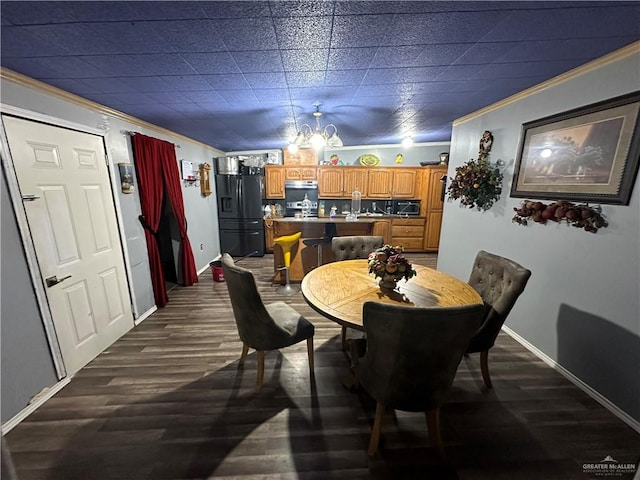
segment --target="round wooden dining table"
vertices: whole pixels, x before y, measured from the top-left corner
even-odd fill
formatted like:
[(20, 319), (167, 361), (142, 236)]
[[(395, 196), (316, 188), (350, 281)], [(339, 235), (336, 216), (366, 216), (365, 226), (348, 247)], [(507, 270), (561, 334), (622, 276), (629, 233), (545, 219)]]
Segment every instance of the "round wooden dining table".
[(408, 280), (400, 280), (394, 290), (379, 288), (379, 279), (368, 273), (368, 260), (359, 259), (329, 263), (316, 268), (306, 274), (301, 283), (301, 291), (308, 304), (321, 314), (343, 326), (363, 331), (362, 312), (365, 301), (375, 301), (399, 306), (416, 307), (450, 307), (474, 304), (483, 304), (482, 297), (469, 285), (463, 281), (443, 272), (427, 267), (414, 264), (417, 275)]

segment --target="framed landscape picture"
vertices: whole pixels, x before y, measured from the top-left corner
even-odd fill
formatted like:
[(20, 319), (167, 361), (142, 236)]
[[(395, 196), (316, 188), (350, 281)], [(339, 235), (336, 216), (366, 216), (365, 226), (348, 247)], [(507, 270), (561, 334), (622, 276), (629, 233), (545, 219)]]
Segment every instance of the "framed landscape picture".
[(511, 192), (511, 197), (550, 199), (564, 199), (578, 201), (628, 205), (637, 173), (640, 154), (640, 91), (523, 124)]

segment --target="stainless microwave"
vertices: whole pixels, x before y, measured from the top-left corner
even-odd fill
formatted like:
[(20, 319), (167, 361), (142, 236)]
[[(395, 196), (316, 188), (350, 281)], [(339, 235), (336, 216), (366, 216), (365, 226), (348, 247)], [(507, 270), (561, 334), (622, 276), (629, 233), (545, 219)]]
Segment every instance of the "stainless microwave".
[(392, 210), (393, 214), (401, 215), (416, 216), (420, 216), (420, 212), (421, 200), (393, 200), (392, 205)]

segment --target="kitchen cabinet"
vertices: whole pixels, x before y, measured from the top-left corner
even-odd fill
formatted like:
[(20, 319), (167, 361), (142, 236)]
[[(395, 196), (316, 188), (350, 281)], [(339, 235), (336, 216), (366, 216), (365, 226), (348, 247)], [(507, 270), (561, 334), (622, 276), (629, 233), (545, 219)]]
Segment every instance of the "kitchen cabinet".
[(264, 220), (265, 228), (265, 253), (273, 253), (275, 247), (274, 238), (275, 238), (273, 224), (273, 219), (269, 218)]
[(265, 167), (265, 194), (266, 198), (285, 198), (284, 186), (285, 178), (285, 166), (280, 166), (269, 165)]
[(419, 178), (417, 169), (404, 167), (396, 168), (374, 168), (370, 169), (368, 179), (368, 198), (379, 198), (383, 199), (398, 198), (417, 198), (417, 182)]
[(447, 173), (447, 166), (435, 167), (430, 169), (425, 180), (429, 184), (425, 191), (425, 197), (422, 202), (426, 204), (426, 224), (423, 248), (426, 251), (437, 251), (439, 247), (439, 243), (443, 213), (443, 205), (442, 194), (444, 186), (441, 180)]
[(311, 166), (290, 167), (286, 166), (285, 169), (285, 180), (317, 180), (317, 167)]
[(392, 245), (399, 245), (403, 247), (406, 252), (418, 252), (423, 250), (423, 245), (425, 225), (425, 218), (395, 218), (391, 220), (391, 239)]
[(393, 198), (409, 198), (413, 199), (416, 198), (416, 183), (418, 176), (417, 170), (412, 168), (399, 168), (393, 170), (393, 174), (391, 191)]
[(374, 236), (382, 236), (384, 244), (391, 244), (391, 221), (387, 219), (382, 219), (375, 222), (373, 227), (372, 234)]
[(317, 172), (318, 178), (318, 194), (319, 198), (351, 198), (351, 194), (356, 187), (361, 193), (363, 198), (367, 198), (368, 172), (368, 168), (364, 167), (319, 167)]

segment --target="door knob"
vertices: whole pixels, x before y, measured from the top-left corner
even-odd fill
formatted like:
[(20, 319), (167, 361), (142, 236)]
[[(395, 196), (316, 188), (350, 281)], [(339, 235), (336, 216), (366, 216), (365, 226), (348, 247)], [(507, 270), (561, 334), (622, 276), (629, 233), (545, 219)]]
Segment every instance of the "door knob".
[(54, 276), (48, 277), (45, 280), (46, 285), (48, 288), (60, 283), (69, 278), (71, 278), (71, 275), (68, 275), (60, 279), (59, 280), (55, 274)]

